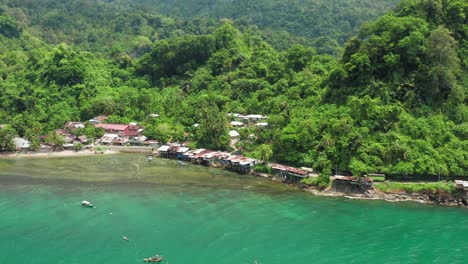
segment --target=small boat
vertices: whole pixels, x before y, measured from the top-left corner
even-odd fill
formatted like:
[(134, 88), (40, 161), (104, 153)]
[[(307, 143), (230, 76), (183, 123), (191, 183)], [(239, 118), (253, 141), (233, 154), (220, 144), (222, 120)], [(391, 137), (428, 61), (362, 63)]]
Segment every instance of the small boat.
[(179, 165), (186, 165), (185, 162), (182, 161), (178, 161)]
[(122, 239), (126, 241), (130, 241), (129, 240), (126, 236), (123, 236)]
[(87, 201), (82, 201), (81, 204), (83, 207), (94, 207), (94, 206), (91, 202)]
[(148, 258), (144, 258), (144, 262), (153, 262), (158, 263), (163, 261), (164, 260), (163, 257), (159, 256), (160, 255), (155, 255), (155, 256)]
[(153, 156), (149, 156), (147, 157), (148, 161), (152, 161), (153, 160)]

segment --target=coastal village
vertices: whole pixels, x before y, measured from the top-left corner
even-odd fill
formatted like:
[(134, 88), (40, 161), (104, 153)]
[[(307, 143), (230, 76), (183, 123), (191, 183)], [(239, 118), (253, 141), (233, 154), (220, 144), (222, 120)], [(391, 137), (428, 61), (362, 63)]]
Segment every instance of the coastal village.
[[(151, 160), (153, 156), (177, 160), (182, 164), (188, 163), (226, 169), (235, 172), (243, 174), (252, 174), (269, 178), (273, 180), (306, 188), (311, 187), (304, 183), (305, 179), (313, 179), (319, 176), (313, 169), (305, 167), (298, 168), (290, 166), (263, 161), (253, 158), (244, 156), (235, 147), (240, 138), (238, 130), (246, 128), (268, 129), (267, 117), (259, 114), (252, 114), (244, 115), (236, 113), (227, 113), (230, 119), (229, 128), (230, 146), (235, 150), (230, 152), (200, 148), (189, 149), (188, 133), (185, 133), (188, 141), (182, 142), (162, 142), (144, 136), (144, 127), (134, 122), (128, 124), (112, 123), (107, 123), (108, 116), (100, 115), (85, 122), (73, 121), (66, 122), (63, 127), (55, 130), (52, 134), (55, 140), (50, 140), (51, 135), (44, 135), (39, 137), (39, 146), (32, 148), (32, 143), (24, 138), (16, 137), (12, 139), (17, 153), (50, 153), (63, 150), (79, 151), (86, 150), (101, 153), (111, 149), (120, 152), (145, 153)], [(380, 196), (378, 199), (383, 199), (391, 201), (422, 200), (420, 195), (406, 195), (402, 193), (383, 196), (374, 194), (374, 178), (380, 182), (386, 179), (384, 174), (370, 174), (362, 177), (336, 175), (330, 176), (330, 184), (326, 193), (331, 196), (335, 196), (334, 193), (353, 195), (353, 197), (367, 198), (371, 199)], [(455, 185), (457, 197), (456, 204), (468, 206), (468, 181), (456, 180)], [(82, 132), (85, 128), (90, 126), (99, 132), (96, 138), (89, 138)], [(254, 140), (258, 136), (249, 133), (247, 140)], [(445, 201), (447, 197), (428, 198)], [(158, 118), (159, 114), (150, 114), (150, 118)], [(314, 194), (323, 194), (323, 191), (319, 193), (312, 189)], [(0, 129), (5, 128), (6, 124), (1, 124)], [(259, 167), (266, 168), (266, 174), (264, 170), (259, 170)], [(196, 128), (200, 125), (196, 123), (192, 126)]]

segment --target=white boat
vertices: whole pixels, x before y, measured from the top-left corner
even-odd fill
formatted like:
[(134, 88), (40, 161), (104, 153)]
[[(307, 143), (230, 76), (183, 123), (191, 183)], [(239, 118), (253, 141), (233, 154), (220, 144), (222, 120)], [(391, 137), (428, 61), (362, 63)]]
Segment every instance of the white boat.
[(149, 161), (153, 160), (153, 156), (149, 156), (147, 157), (148, 161)]
[(94, 206), (91, 202), (87, 201), (85, 201), (85, 200), (81, 202), (81, 205), (85, 207), (94, 207)]

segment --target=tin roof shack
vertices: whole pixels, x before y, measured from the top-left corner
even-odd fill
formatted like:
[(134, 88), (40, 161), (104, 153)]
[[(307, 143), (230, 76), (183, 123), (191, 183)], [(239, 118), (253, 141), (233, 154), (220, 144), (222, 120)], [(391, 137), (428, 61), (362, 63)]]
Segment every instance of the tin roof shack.
[(130, 139), (135, 137), (139, 138), (143, 136), (142, 134), (144, 129), (142, 126), (134, 125), (129, 125), (123, 132), (123, 136), (130, 138)]
[(194, 163), (196, 163), (200, 165), (203, 163), (203, 157), (207, 154), (215, 151), (203, 149), (197, 149), (189, 156), (189, 160)]
[(228, 152), (218, 151), (214, 151), (212, 152), (206, 153), (203, 155), (203, 159), (202, 163), (205, 165), (215, 167), (220, 167), (227, 164), (226, 159), (230, 157), (231, 156)]
[(372, 189), (373, 183), (373, 179), (366, 177), (361, 177), (357, 179), (352, 176), (347, 176), (335, 175), (330, 177), (332, 189), (334, 192), (351, 193), (356, 193), (363, 194)]
[(456, 180), (455, 181), (456, 189), (459, 195), (460, 195), (461, 201), (464, 205), (468, 205), (467, 201), (468, 197), (468, 181)]
[(107, 118), (108, 117), (104, 115), (100, 115), (100, 116), (95, 117), (89, 120), (89, 122), (90, 122), (94, 124), (99, 124), (104, 122)]
[(168, 145), (163, 145), (158, 148), (158, 150), (159, 156), (164, 157), (168, 157), (169, 153), (170, 146)]
[(161, 157), (170, 158), (176, 158), (182, 160), (185, 152), (189, 151), (189, 148), (185, 147), (180, 144), (176, 143), (172, 143), (165, 145), (161, 146), (158, 150), (159, 154)]
[(176, 151), (176, 158), (180, 160), (183, 160), (184, 154), (185, 153), (189, 151), (190, 149), (191, 148), (180, 146), (182, 147), (178, 147)]
[(117, 134), (113, 134), (107, 133), (103, 135), (99, 141), (100, 144), (111, 145), (119, 136)]
[(303, 179), (308, 177), (310, 173), (306, 170), (288, 166), (277, 164), (273, 164), (271, 165), (273, 176), (281, 178), (282, 181), (292, 183), (298, 183)]
[(256, 163), (256, 160), (239, 155), (233, 155), (235, 156), (231, 156), (224, 159), (226, 161), (227, 167), (229, 170), (241, 173), (248, 173), (252, 172), (255, 167)]
[(106, 133), (110, 133), (114, 134), (123, 135), (125, 130), (129, 127), (129, 125), (121, 124), (100, 124), (100, 123), (95, 125), (96, 128), (102, 128), (104, 129)]
[(236, 127), (243, 127), (244, 125), (244, 123), (239, 121), (231, 121), (230, 124), (231, 126)]

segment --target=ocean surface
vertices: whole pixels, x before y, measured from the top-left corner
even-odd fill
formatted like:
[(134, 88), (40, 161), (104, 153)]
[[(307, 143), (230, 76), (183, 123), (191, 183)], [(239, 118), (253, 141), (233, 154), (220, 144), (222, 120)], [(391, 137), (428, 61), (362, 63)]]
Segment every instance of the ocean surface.
[[(192, 165), (181, 166), (173, 160), (155, 159), (149, 163), (143, 155), (99, 155), (86, 157), (66, 158), (21, 158), (0, 160), (0, 264), (67, 263), (143, 263), (143, 259), (157, 253), (164, 256), (164, 263), (179, 264), (236, 263), (295, 263), (468, 263), (468, 210), (410, 203), (390, 203), (379, 201), (363, 201), (318, 197), (265, 179)], [(83, 199), (95, 203), (96, 208), (81, 208), (80, 203)], [(122, 240), (123, 236), (129, 237), (129, 241)]]

